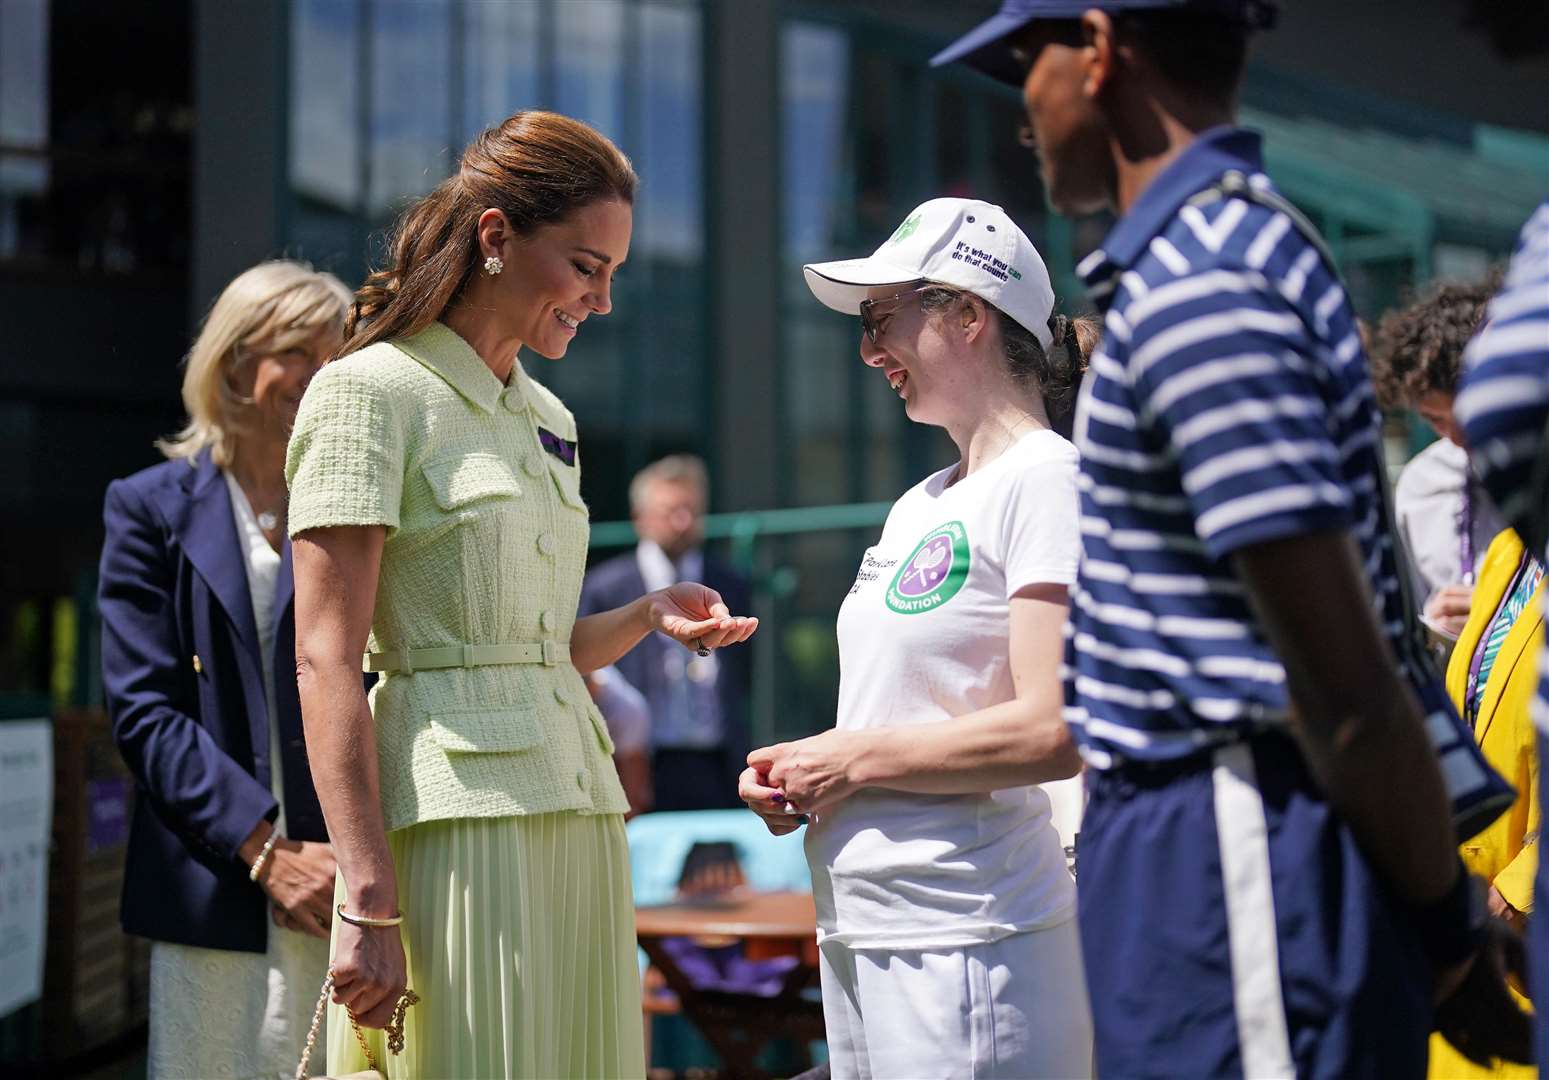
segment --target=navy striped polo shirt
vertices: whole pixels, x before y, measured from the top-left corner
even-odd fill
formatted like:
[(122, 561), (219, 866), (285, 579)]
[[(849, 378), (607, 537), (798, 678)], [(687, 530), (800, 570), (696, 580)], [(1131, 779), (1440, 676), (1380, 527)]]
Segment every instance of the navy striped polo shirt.
[(1440, 696), (1439, 677), (1414, 641), (1384, 498), (1379, 416), (1352, 305), (1320, 250), (1285, 212), (1232, 192), (1232, 183), (1273, 193), (1256, 134), (1232, 127), (1205, 131), (1157, 177), (1079, 269), (1106, 320), (1077, 408), (1075, 439), (1082, 457), (1079, 483), (1084, 553), (1067, 633), (1067, 715), (1090, 765), (1104, 769), (1123, 759), (1162, 760), (1180, 757), (1286, 721), (1287, 678), (1227, 560), (1239, 548), (1317, 531), (1347, 528), (1358, 543), (1382, 619), (1409, 678)]

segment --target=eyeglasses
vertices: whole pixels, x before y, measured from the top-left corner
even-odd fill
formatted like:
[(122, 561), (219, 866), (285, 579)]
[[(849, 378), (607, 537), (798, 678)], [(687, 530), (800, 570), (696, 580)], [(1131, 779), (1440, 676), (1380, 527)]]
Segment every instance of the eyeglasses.
[[(872, 344), (877, 344), (884, 328), (881, 320), (896, 312), (903, 301), (909, 297), (939, 286), (928, 283), (888, 297), (864, 300), (859, 304), (859, 311), (865, 334)], [(896, 304), (891, 308), (878, 312), (877, 305)]]

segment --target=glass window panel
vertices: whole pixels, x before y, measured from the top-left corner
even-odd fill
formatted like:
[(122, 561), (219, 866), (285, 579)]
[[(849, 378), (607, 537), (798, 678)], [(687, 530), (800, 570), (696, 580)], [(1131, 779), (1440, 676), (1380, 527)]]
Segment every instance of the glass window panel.
[(628, 3), (566, 0), (554, 8), (556, 108), (593, 124), (631, 155), (642, 180), (635, 207), (635, 228), (629, 265), (614, 285), (614, 311), (603, 320), (589, 320), (563, 365), (543, 365), (544, 377), (576, 413), (591, 451), (586, 468), (589, 497), (612, 500), (593, 507), (599, 517), (620, 516), (628, 511), (623, 496), (631, 473), (668, 451), (704, 450), (705, 366), (701, 15), (698, 4), (658, 0)]
[(811, 505), (850, 501), (855, 462), (851, 460), (853, 413), (858, 322), (826, 310), (809, 294), (799, 268), (802, 263), (861, 254), (845, 245), (855, 218), (852, 180), (847, 174), (847, 122), (850, 112), (850, 42), (844, 30), (793, 20), (781, 29), (780, 53), (782, 273), (780, 282), (783, 344), (782, 374), (785, 429), (780, 437), (782, 500)]
[(638, 166), (644, 179), (637, 202), (635, 244), (638, 253), (677, 260), (701, 258), (703, 243), (702, 220), (703, 203), (701, 147), (702, 97), (700, 52), (701, 22), (699, 10), (681, 5), (652, 2), (640, 7), (640, 92), (631, 95), (639, 110), (633, 129), (639, 133)]
[(784, 320), (785, 348), (782, 369), (788, 428), (780, 440), (781, 452), (795, 457), (788, 466), (784, 496), (802, 505), (849, 502), (851, 427), (857, 421), (850, 397), (855, 375), (850, 366), (860, 364), (855, 333), (857, 323), (827, 310), (808, 294), (803, 309), (787, 309)]
[(371, 157), (369, 211), (373, 219), (386, 216), (402, 199), (427, 193), (450, 172), (452, 134), (450, 59), (451, 0), (376, 0), (371, 13)]
[(48, 41), (49, 33), (48, 0), (5, 0), (0, 5), (0, 143), (12, 148), (42, 148), (47, 141), (49, 119), (48, 98)]
[(630, 70), (638, 81), (631, 87), (629, 137), (636, 141), (624, 148), (634, 156), (643, 180), (636, 204), (636, 225), (631, 266), (619, 297), (625, 316), (633, 321), (635, 347), (620, 385), (621, 423), (633, 416), (650, 434), (650, 446), (637, 442), (641, 458), (653, 456), (657, 447), (700, 448), (705, 402), (705, 330), (703, 322), (703, 240), (701, 18), (698, 8), (678, 3), (649, 2), (632, 9), (639, 20), (627, 40), (636, 51)]
[(464, 7), (464, 100), (462, 144), (479, 132), (518, 111), (540, 106), (539, 41), (541, 0), (475, 0)]
[(13, 257), (23, 245), (23, 237), (36, 208), (33, 198), (48, 188), (49, 168), (47, 159), (40, 153), (47, 147), (49, 121), (48, 0), (3, 0), (0, 4), (0, 149), (40, 151), (36, 154), (22, 153), (0, 154), (0, 258)]
[(984, 123), (980, 102), (957, 84), (949, 81), (937, 81), (933, 87), (936, 101), (936, 114), (943, 122), (938, 123), (934, 152), (934, 166), (939, 194), (952, 197), (973, 197), (982, 187), (975, 173), (977, 144), (983, 141), (978, 130)]
[(849, 214), (849, 204), (840, 200), (847, 181), (845, 165), (845, 123), (849, 110), (849, 41), (844, 32), (831, 27), (792, 21), (781, 30), (782, 210), (787, 265), (837, 257), (833, 245), (849, 224), (840, 219)]
[(293, 0), (291, 34), (290, 185), (302, 198), (343, 210), (352, 210), (360, 204), (359, 71), (360, 50), (359, 3), (355, 0)]
[(621, 115), (624, 57), (625, 5), (623, 0), (565, 0), (553, 6), (556, 20), (555, 77), (558, 111), (585, 121), (615, 140), (621, 139)]

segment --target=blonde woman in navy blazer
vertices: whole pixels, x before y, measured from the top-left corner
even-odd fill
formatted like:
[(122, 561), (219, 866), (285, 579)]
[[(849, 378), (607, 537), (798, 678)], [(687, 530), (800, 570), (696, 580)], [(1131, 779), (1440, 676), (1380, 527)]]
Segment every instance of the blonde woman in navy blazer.
[(284, 449), (297, 406), (311, 376), (340, 343), (349, 294), (337, 279), (293, 262), (270, 262), (241, 274), (222, 292), (189, 356), (182, 392), (190, 421), (177, 436), (158, 444), (170, 460), (113, 483), (107, 491), (99, 591), (104, 682), (115, 738), (138, 784), (121, 908), (125, 930), (152, 939), (149, 1070), (151, 1077), (272, 1076), (293, 1071), (328, 958), (327, 930), (336, 868), (305, 756), (295, 675), (290, 545), (285, 537)]

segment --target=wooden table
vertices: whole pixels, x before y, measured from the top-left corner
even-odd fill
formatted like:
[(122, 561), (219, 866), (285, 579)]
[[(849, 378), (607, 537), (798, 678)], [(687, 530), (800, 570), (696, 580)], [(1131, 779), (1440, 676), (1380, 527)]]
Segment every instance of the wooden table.
[[(810, 893), (739, 893), (709, 900), (637, 909), (637, 935), (641, 946), (677, 996), (684, 1012), (723, 1060), (725, 1077), (756, 1078), (766, 1075), (754, 1064), (758, 1054), (771, 1039), (785, 1035), (804, 1042), (825, 1037), (821, 1004), (802, 995), (802, 991), (817, 980), (816, 910)], [(774, 997), (696, 988), (661, 943), (668, 937), (742, 939), (750, 958), (795, 954), (799, 959)]]

